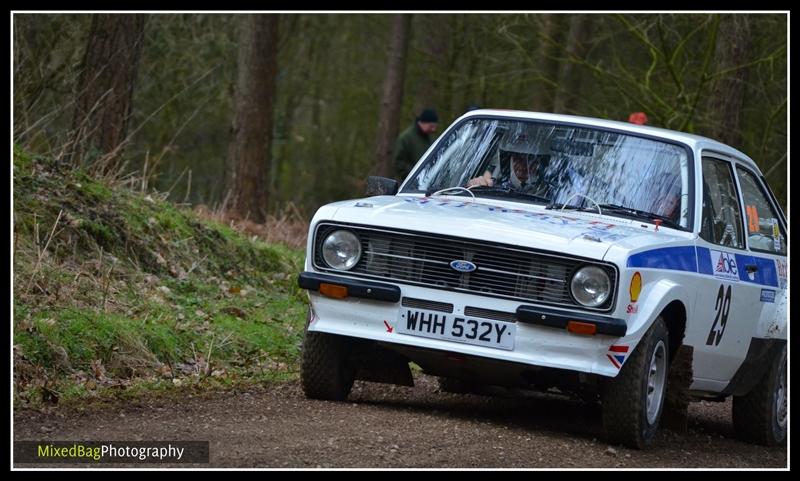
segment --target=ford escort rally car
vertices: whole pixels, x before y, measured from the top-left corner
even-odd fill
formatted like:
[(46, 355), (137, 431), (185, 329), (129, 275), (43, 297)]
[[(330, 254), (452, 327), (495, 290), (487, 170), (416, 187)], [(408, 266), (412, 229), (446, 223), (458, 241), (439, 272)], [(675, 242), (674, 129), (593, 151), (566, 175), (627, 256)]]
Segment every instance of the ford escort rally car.
[(457, 119), (432, 145), (403, 182), (370, 176), (367, 198), (332, 203), (319, 208), (310, 224), (306, 262), (298, 282), (309, 294), (309, 312), (302, 354), (301, 383), (308, 398), (346, 400), (355, 379), (413, 385), (409, 362), (440, 378), (442, 389), (455, 391), (480, 386), (559, 391), (599, 400), (607, 440), (639, 448), (651, 444), (671, 389), (692, 400), (733, 398), (733, 424), (741, 437), (767, 445), (784, 442), (787, 430), (787, 220), (754, 160), (736, 149), (704, 137), (640, 125), (582, 117), (517, 111), (475, 110)]

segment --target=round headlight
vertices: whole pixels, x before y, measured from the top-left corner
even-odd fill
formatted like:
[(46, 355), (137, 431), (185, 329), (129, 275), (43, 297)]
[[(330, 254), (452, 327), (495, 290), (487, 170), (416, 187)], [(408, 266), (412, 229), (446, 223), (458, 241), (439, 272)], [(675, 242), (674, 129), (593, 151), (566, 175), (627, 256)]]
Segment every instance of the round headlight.
[(603, 269), (595, 266), (588, 266), (580, 269), (573, 275), (571, 282), (571, 291), (574, 298), (581, 304), (588, 307), (596, 307), (602, 305), (608, 298), (611, 292), (611, 283), (609, 277)]
[(345, 230), (337, 230), (328, 235), (323, 242), (322, 247), (322, 253), (325, 261), (331, 268), (342, 270), (348, 270), (355, 266), (359, 260), (361, 255), (361, 246), (358, 237), (352, 232)]

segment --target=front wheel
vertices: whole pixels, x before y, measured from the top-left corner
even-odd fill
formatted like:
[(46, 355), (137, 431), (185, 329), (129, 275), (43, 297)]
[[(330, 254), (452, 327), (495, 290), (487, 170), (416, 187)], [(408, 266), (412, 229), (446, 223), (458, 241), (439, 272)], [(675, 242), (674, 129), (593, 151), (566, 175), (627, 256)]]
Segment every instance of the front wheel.
[(617, 377), (606, 380), (601, 395), (603, 426), (609, 441), (622, 444), (634, 448), (641, 449), (651, 444), (656, 432), (664, 403), (669, 365), (669, 347), (668, 332), (663, 320), (660, 316), (652, 325), (622, 368)]
[(755, 443), (770, 446), (780, 444), (786, 440), (787, 428), (788, 399), (787, 394), (787, 349), (785, 345), (781, 352), (773, 359), (769, 369), (755, 387), (746, 396), (734, 396), (732, 413), (733, 417), (733, 422), (737, 435), (744, 440)]
[(348, 357), (349, 345), (348, 338), (330, 334), (306, 330), (302, 349), (301, 372), (301, 382), (303, 391), (308, 398), (337, 401), (345, 400), (349, 394), (353, 385), (355, 376), (355, 369)]

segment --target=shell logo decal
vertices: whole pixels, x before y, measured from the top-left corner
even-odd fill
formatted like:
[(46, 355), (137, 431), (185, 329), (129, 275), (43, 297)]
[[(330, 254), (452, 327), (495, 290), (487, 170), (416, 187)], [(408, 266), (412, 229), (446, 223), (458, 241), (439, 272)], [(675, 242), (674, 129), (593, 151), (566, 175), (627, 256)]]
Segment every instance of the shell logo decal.
[(629, 291), (632, 303), (638, 301), (638, 298), (641, 291), (642, 285), (642, 278), (640, 272), (636, 271), (631, 281), (631, 282)]
[(629, 314), (634, 314), (638, 312), (638, 307), (637, 303), (642, 287), (642, 278), (641, 274), (637, 270), (632, 277), (629, 289), (630, 298), (630, 302), (625, 310)]

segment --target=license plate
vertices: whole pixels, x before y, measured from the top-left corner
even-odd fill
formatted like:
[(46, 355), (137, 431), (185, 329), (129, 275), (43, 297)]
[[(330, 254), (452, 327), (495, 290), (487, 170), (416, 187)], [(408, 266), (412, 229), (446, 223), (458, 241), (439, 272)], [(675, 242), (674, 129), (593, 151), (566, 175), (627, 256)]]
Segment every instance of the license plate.
[(439, 339), (506, 350), (513, 350), (516, 331), (516, 324), (507, 322), (413, 309), (402, 309), (397, 325), (397, 332), (415, 336)]

